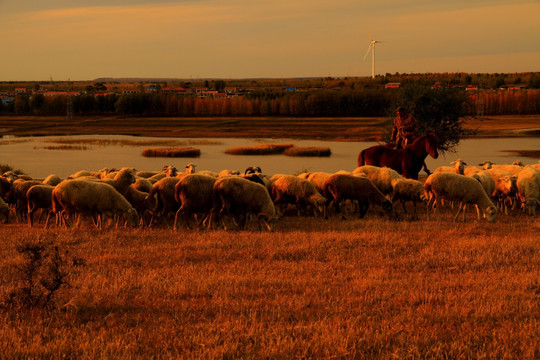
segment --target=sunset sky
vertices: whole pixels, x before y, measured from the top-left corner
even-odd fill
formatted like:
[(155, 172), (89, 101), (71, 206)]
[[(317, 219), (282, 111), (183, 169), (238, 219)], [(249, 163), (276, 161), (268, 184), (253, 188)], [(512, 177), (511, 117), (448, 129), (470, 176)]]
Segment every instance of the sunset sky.
[(0, 0), (0, 81), (21, 80), (90, 80), (101, 77), (208, 78), (312, 77), (371, 76), (371, 57), (364, 59), (369, 43), (368, 29), (375, 40), (385, 41), (376, 47), (376, 74), (443, 72), (502, 73), (540, 71), (540, 0), (413, 0), (137, 0)]

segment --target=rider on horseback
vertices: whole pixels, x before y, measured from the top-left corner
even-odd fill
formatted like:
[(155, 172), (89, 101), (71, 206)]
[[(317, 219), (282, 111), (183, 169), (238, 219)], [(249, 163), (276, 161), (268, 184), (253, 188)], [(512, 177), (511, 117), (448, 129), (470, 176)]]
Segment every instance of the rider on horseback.
[(402, 107), (397, 107), (397, 115), (394, 120), (394, 124), (392, 132), (391, 141), (396, 144), (396, 149), (400, 149), (404, 147), (409, 143), (413, 141), (416, 137), (416, 119), (412, 115), (408, 114), (406, 110)]
[[(397, 115), (394, 119), (394, 123), (391, 138), (391, 142), (396, 143), (396, 149), (401, 149), (415, 140), (417, 136), (416, 131), (416, 119), (412, 115), (408, 114), (404, 107), (397, 107)], [(423, 168), (427, 175), (431, 173), (424, 161)]]

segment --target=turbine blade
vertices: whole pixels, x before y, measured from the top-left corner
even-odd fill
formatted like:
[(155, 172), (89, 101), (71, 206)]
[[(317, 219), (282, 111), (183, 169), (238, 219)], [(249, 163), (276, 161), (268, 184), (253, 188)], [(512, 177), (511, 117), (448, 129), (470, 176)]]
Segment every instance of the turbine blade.
[(368, 46), (367, 53), (366, 51), (364, 58), (363, 57), (364, 61), (367, 57), (373, 45), (370, 43), (370, 45)]
[(371, 41), (373, 41), (373, 37), (372, 37), (368, 28), (366, 27), (367, 32), (369, 37)]

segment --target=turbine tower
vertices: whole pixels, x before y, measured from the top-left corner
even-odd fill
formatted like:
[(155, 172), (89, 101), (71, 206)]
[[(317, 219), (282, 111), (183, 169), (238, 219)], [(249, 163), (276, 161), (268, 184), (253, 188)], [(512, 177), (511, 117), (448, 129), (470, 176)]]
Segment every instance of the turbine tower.
[(368, 34), (370, 39), (371, 40), (366, 53), (364, 57), (364, 61), (371, 50), (372, 66), (372, 79), (376, 78), (375, 77), (375, 45), (376, 43), (380, 43), (383, 41), (380, 41), (374, 40), (368, 30)]

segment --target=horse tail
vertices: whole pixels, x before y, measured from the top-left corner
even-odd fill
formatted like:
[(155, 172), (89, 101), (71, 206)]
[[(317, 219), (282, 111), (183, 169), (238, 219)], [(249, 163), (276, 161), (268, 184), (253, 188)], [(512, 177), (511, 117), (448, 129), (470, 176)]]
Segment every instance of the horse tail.
[(360, 166), (364, 166), (365, 164), (365, 160), (364, 156), (365, 152), (365, 149), (363, 150), (359, 153), (358, 160), (358, 164), (359, 168)]

